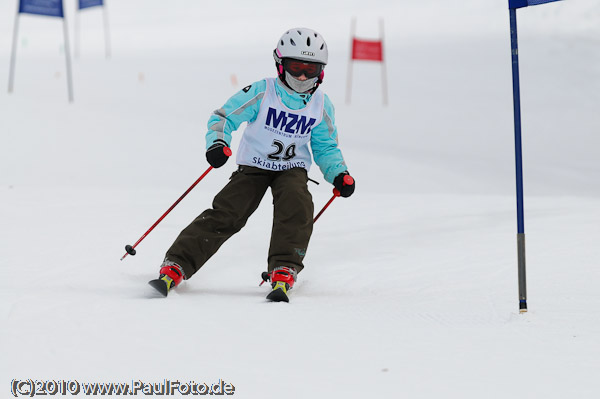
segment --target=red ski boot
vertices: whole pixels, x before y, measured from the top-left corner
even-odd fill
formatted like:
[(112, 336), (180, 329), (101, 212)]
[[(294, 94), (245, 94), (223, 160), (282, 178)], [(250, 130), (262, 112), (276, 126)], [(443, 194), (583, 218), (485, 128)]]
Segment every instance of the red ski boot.
[(292, 289), (297, 275), (296, 270), (292, 267), (286, 267), (282, 266), (274, 269), (271, 273), (267, 273), (268, 277), (266, 278), (270, 279), (273, 290), (267, 295), (266, 299), (276, 302), (289, 302), (287, 292)]
[(181, 267), (177, 264), (170, 262), (168, 264), (164, 263), (159, 272), (160, 274), (159, 278), (154, 280), (149, 281), (149, 284), (165, 297), (167, 296), (171, 288), (173, 288), (180, 284), (184, 277), (183, 271)]

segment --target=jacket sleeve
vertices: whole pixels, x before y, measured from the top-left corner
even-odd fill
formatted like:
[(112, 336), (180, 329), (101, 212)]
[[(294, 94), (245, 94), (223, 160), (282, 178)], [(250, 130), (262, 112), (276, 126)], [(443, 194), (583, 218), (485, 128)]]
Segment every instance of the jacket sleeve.
[(266, 88), (266, 80), (261, 80), (250, 85), (244, 88), (235, 94), (220, 108), (214, 111), (208, 122), (208, 131), (206, 134), (206, 146), (207, 150), (216, 140), (222, 140), (229, 146), (231, 143), (232, 132), (238, 129), (243, 122), (252, 122), (256, 119)]
[(340, 150), (338, 147), (338, 139), (337, 128), (335, 124), (334, 108), (328, 96), (324, 94), (324, 104), (323, 117), (321, 123), (311, 130), (311, 147), (313, 154), (313, 158), (323, 174), (326, 181), (332, 183), (336, 176), (342, 172), (347, 171), (347, 167)]

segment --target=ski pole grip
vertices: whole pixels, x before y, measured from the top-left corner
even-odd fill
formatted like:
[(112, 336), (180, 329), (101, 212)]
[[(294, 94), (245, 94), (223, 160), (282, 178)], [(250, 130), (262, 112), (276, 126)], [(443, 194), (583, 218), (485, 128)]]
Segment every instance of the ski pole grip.
[(223, 151), (226, 156), (229, 157), (232, 155), (232, 150), (228, 147), (223, 147)]

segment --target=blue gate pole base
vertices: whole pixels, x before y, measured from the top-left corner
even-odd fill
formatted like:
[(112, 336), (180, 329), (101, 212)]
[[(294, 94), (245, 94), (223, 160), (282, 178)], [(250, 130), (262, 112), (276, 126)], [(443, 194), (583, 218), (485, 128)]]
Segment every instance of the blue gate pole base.
[(527, 308), (527, 304), (526, 300), (521, 300), (519, 304), (519, 313), (527, 313), (528, 309)]

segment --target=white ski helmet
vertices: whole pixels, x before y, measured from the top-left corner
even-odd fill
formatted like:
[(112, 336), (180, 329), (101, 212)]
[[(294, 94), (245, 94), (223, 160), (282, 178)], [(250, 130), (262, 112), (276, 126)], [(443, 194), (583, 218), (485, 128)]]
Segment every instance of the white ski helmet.
[(274, 56), (277, 63), (281, 63), (281, 59), (286, 58), (291, 58), (304, 61), (320, 63), (326, 66), (328, 59), (328, 51), (327, 46), (322, 36), (314, 30), (306, 28), (294, 28), (284, 33), (277, 43), (277, 47), (274, 51)]

